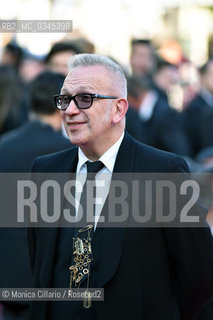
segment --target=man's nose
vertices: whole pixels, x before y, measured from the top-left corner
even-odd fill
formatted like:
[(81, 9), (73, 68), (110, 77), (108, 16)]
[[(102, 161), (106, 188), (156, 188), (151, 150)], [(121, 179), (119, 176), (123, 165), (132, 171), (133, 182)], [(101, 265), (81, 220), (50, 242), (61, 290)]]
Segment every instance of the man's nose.
[(77, 107), (74, 101), (75, 100), (71, 100), (71, 101), (67, 109), (66, 110), (66, 114), (69, 115), (78, 114), (80, 111)]

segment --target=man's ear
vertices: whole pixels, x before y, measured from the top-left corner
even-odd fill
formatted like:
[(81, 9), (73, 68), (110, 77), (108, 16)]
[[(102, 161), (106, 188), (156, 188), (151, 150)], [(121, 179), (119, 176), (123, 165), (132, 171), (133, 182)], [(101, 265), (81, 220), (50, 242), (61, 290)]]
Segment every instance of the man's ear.
[(116, 100), (114, 106), (113, 119), (113, 123), (116, 124), (122, 120), (125, 116), (126, 113), (128, 109), (128, 104), (127, 100), (123, 98), (120, 98)]

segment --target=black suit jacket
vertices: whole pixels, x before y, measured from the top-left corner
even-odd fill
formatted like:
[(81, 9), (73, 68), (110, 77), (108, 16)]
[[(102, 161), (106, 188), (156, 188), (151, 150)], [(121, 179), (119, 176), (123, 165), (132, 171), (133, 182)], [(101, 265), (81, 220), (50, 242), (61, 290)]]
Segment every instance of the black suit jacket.
[(200, 136), (201, 150), (213, 146), (213, 107), (209, 107), (204, 110), (202, 115), (200, 118)]
[(30, 172), (33, 160), (37, 157), (43, 155), (53, 153), (61, 150), (66, 149), (72, 146), (69, 140), (63, 137), (61, 133), (54, 130), (48, 125), (39, 121), (31, 121), (26, 123), (22, 126), (4, 135), (0, 139), (0, 172)]
[[(92, 319), (119, 320), (123, 319), (158, 320), (191, 320), (198, 309), (213, 293), (213, 248), (211, 235), (208, 228), (197, 229), (191, 228), (99, 228), (94, 232), (93, 245), (93, 254), (99, 261), (99, 267), (96, 275), (91, 281), (91, 286), (104, 289), (104, 302), (93, 302), (92, 307), (94, 311), (93, 318), (90, 318), (90, 309), (83, 309), (80, 302), (77, 307), (73, 304), (76, 311), (65, 319)], [(119, 150), (113, 172), (121, 172), (125, 173), (132, 172), (184, 172), (188, 170), (185, 163), (180, 157), (148, 147), (136, 141), (126, 133), (124, 139)], [(58, 237), (58, 229), (32, 228), (29, 232), (29, 249), (36, 287), (51, 287)], [(77, 147), (51, 156), (42, 157), (36, 160), (33, 167), (33, 172), (70, 172), (74, 171), (77, 163)], [(38, 319), (42, 320), (46, 319), (48, 303), (44, 302), (32, 303), (31, 320)], [(103, 211), (107, 211), (107, 205), (104, 205)]]
[(144, 122), (146, 133), (147, 140), (143, 142), (145, 142), (149, 145), (159, 149), (175, 153), (184, 156), (191, 155), (191, 147), (187, 138), (182, 128), (179, 115), (176, 110), (172, 109), (166, 102), (164, 98), (159, 97), (154, 107), (153, 113), (150, 119)]
[(133, 109), (130, 105), (126, 114), (126, 129), (130, 135), (131, 135), (137, 140), (141, 142), (146, 143), (147, 139), (147, 131), (145, 127), (145, 125), (142, 119), (140, 119), (138, 112)]
[(181, 116), (182, 120), (183, 127), (192, 147), (192, 156), (196, 155), (204, 148), (208, 145), (210, 145), (210, 141), (212, 141), (211, 137), (212, 123), (212, 118), (208, 120), (208, 111), (211, 115), (212, 110), (212, 106), (210, 106), (202, 96), (203, 95), (198, 94), (191, 102), (185, 110), (183, 111)]
[(181, 120), (180, 116), (177, 111), (171, 108), (168, 103), (165, 97), (159, 94), (158, 98), (154, 106), (152, 116), (146, 121), (140, 118), (138, 113), (130, 106), (126, 115), (126, 129), (133, 137), (141, 142), (162, 150), (172, 152), (183, 156), (190, 156), (192, 152), (191, 147), (184, 131), (181, 125)]

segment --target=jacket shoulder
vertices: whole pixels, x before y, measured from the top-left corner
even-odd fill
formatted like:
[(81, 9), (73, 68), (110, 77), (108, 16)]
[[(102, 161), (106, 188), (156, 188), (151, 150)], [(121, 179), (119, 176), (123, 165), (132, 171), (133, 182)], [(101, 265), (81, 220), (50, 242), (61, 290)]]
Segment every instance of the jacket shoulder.
[(56, 152), (48, 155), (37, 157), (34, 161), (32, 165), (32, 172), (61, 172), (59, 171), (65, 172), (68, 165), (68, 161), (70, 163), (75, 160), (75, 157), (77, 157), (77, 150), (78, 150), (76, 146), (69, 148), (62, 151)]
[(134, 139), (134, 141), (136, 148), (135, 167), (139, 170), (145, 168), (146, 168), (146, 172), (160, 172), (158, 173), (165, 172), (189, 172), (189, 168), (185, 160), (180, 156), (176, 154), (161, 150), (144, 144)]

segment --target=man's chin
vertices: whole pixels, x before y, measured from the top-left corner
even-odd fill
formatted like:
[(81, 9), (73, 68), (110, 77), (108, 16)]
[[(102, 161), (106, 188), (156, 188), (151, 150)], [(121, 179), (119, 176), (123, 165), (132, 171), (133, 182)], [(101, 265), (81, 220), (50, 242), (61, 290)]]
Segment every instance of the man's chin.
[(79, 146), (77, 147), (82, 147), (87, 146), (87, 140), (85, 139), (80, 138), (76, 138), (71, 135), (69, 135), (69, 138), (72, 144)]

